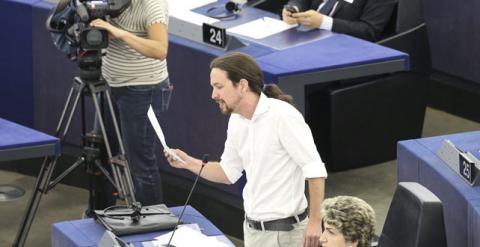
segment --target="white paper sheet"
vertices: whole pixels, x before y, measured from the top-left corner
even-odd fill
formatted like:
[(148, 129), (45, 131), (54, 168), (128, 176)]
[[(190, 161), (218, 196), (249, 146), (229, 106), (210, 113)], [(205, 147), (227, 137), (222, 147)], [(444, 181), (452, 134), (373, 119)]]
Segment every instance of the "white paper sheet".
[(194, 9), (198, 7), (204, 6), (211, 3), (218, 1), (216, 0), (168, 0), (169, 9), (170, 11), (174, 10), (175, 11), (180, 9), (189, 10)]
[(269, 36), (283, 31), (292, 28), (297, 25), (290, 25), (280, 20), (267, 17), (263, 17), (247, 23), (227, 29), (227, 33), (231, 33), (240, 35), (248, 37), (255, 39), (262, 39)]
[[(180, 227), (176, 230), (171, 242), (169, 243), (178, 247), (193, 247), (191, 246), (200, 247), (228, 247), (228, 245), (218, 240), (219, 239), (209, 237), (189, 227), (185, 226), (186, 227)], [(172, 232), (168, 233), (155, 238), (153, 242), (156, 247), (160, 247), (165, 246), (169, 242)]]
[(201, 229), (199, 225), (194, 223), (190, 224), (184, 224), (177, 226), (180, 227), (188, 227), (197, 232), (201, 233)]
[(166, 142), (165, 137), (155, 114), (151, 105), (150, 104), (147, 114), (148, 118), (158, 137), (163, 147), (164, 151), (168, 152), (174, 159), (174, 160), (178, 160), (182, 162), (182, 163), (186, 163), (181, 158), (177, 156), (175, 152), (174, 152), (167, 146)]

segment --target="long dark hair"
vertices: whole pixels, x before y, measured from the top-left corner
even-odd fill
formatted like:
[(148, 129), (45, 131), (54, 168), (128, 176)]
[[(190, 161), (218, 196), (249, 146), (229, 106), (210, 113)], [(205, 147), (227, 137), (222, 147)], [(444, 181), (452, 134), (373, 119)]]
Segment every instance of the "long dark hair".
[(273, 84), (264, 85), (264, 76), (259, 66), (253, 58), (246, 54), (238, 52), (232, 52), (214, 59), (210, 64), (210, 69), (217, 68), (227, 72), (227, 78), (233, 82), (236, 87), (242, 78), (243, 79), (247, 80), (250, 90), (258, 95), (262, 92), (268, 97), (274, 98), (285, 101), (293, 105), (293, 97), (289, 95), (284, 94), (282, 90), (277, 85)]
[(293, 105), (294, 105), (294, 100), (292, 96), (284, 93), (276, 84), (266, 84), (263, 89), (263, 93), (268, 97), (271, 98), (275, 98), (289, 103)]

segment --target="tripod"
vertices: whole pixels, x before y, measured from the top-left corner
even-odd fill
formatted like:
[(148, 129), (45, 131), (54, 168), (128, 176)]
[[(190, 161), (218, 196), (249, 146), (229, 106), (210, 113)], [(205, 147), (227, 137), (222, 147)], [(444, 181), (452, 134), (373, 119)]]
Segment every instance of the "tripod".
[[(56, 129), (55, 135), (62, 143), (66, 136), (75, 111), (81, 98), (83, 103), (85, 95), (91, 96), (102, 133), (109, 164), (111, 165), (113, 178), (105, 168), (99, 163), (99, 149), (97, 145), (101, 139), (99, 135), (90, 134), (85, 137), (83, 154), (78, 158), (76, 162), (67, 169), (55, 179), (51, 181), (52, 175), (59, 157), (45, 157), (35, 184), (35, 186), (20, 227), (13, 245), (15, 247), (23, 247), (32, 223), (39, 205), (42, 195), (47, 193), (66, 176), (78, 166), (85, 164), (89, 170), (93, 167), (97, 167), (107, 178), (113, 185), (118, 192), (119, 197), (124, 199), (126, 203), (129, 207), (136, 203), (132, 179), (127, 161), (125, 157), (125, 152), (119, 129), (114, 112), (110, 94), (105, 80), (84, 81), (79, 77), (75, 77)], [(119, 146), (119, 154), (113, 157), (108, 139), (98, 98), (105, 96)], [(93, 199), (92, 188), (90, 188), (89, 209), (93, 210)], [(84, 112), (82, 103), (82, 123), (84, 127)]]

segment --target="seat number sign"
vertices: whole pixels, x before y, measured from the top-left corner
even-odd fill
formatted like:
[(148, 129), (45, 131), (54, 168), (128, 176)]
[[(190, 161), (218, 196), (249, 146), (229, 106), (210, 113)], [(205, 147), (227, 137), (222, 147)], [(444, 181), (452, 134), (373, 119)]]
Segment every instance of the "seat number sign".
[(475, 163), (470, 160), (462, 154), (460, 154), (459, 157), (459, 172), (461, 176), (471, 184), (473, 184), (474, 181), (477, 174), (475, 174), (476, 169), (475, 168)]
[(225, 48), (227, 39), (226, 38), (226, 30), (223, 28), (216, 27), (205, 23), (204, 22), (202, 27), (203, 31), (203, 41), (208, 44), (222, 48)]

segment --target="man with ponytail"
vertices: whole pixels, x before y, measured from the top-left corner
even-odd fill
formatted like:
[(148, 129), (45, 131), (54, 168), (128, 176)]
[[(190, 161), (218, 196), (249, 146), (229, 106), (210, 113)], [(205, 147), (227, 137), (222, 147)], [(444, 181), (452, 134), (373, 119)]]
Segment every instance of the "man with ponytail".
[[(235, 52), (214, 59), (211, 63), (210, 84), (212, 88), (212, 99), (218, 103), (221, 112), (230, 116), (224, 150), (220, 162), (209, 162), (200, 176), (210, 181), (227, 184), (234, 184), (245, 170), (247, 181), (243, 193), (245, 215), (244, 228), (244, 242), (246, 247), (294, 246), (315, 247), (320, 246), (319, 240), (321, 233), (321, 206), (324, 196), (325, 179), (327, 175), (325, 167), (316, 149), (311, 132), (302, 115), (292, 104), (292, 97), (284, 94), (276, 85), (264, 85), (263, 73), (254, 59), (246, 54)], [(181, 161), (166, 153), (166, 158), (173, 167), (185, 169), (198, 174), (202, 161), (192, 157), (177, 148), (174, 152), (184, 161)], [(308, 183), (309, 203), (305, 194), (305, 179)]]

